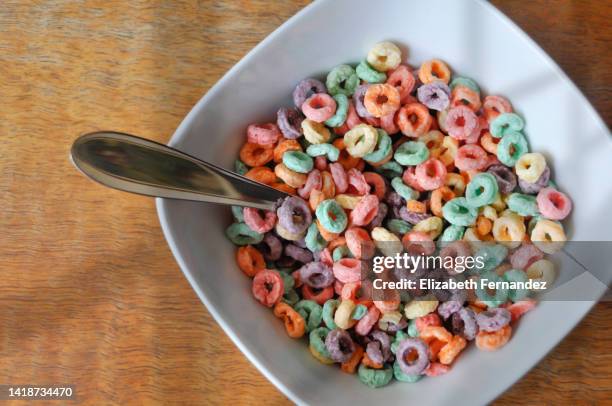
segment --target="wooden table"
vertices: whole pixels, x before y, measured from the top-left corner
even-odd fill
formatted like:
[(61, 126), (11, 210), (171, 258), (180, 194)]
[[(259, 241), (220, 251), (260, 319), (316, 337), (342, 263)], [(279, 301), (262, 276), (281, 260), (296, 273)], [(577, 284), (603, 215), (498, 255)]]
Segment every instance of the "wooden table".
[[(276, 1), (135, 1), (3, 0), (0, 11), (0, 261), (0, 383), (74, 383), (80, 400), (90, 404), (162, 404), (180, 400), (190, 404), (259, 403), (283, 404), (288, 402), (243, 356), (218, 327), (189, 286), (172, 257), (159, 228), (153, 200), (106, 189), (84, 178), (69, 164), (68, 153), (72, 140), (80, 133), (105, 128), (115, 128), (165, 142), (195, 101), (253, 46), (308, 2), (304, 0)], [(612, 93), (610, 2), (588, 1), (498, 1), (493, 2), (523, 27), (559, 62), (611, 125)], [(612, 373), (610, 304), (600, 304), (546, 359), (497, 401), (502, 405), (523, 401), (552, 404), (612, 399)]]

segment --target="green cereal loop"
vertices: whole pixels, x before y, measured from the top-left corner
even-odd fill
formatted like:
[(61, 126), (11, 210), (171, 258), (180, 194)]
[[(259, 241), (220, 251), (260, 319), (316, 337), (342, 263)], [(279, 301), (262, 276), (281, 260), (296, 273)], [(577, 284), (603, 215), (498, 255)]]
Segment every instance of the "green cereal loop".
[(452, 90), (457, 86), (464, 86), (478, 93), (480, 92), (480, 91), (479, 87), (475, 81), (469, 78), (463, 77), (456, 77), (451, 81), (450, 86), (451, 90)]
[(453, 225), (466, 227), (472, 225), (476, 220), (478, 213), (477, 209), (469, 205), (468, 204), (466, 198), (462, 197), (458, 197), (452, 199), (445, 204), (442, 209), (443, 216), (447, 221)]
[(300, 300), (293, 308), (303, 317), (306, 322), (306, 332), (311, 331), (318, 327), (321, 323), (322, 319), (322, 307), (315, 302), (311, 300)]
[(356, 73), (360, 79), (368, 83), (375, 84), (382, 83), (386, 81), (387, 75), (383, 73), (377, 71), (368, 64), (366, 60), (364, 60), (358, 64), (356, 68)]
[(332, 69), (327, 76), (326, 81), (326, 86), (330, 94), (333, 96), (340, 93), (348, 96), (352, 95), (359, 84), (359, 78), (354, 70), (350, 65), (342, 64)]
[(345, 94), (339, 93), (335, 95), (334, 94), (333, 98), (336, 102), (336, 110), (334, 115), (323, 123), (329, 127), (340, 127), (346, 120), (348, 112), (348, 108), (349, 104), (348, 98)]
[(338, 328), (334, 320), (334, 315), (336, 310), (340, 303), (337, 299), (329, 299), (324, 303), (322, 311), (322, 317), (323, 321), (327, 327), (331, 330)]
[(249, 170), (246, 164), (245, 164), (240, 160), (236, 159), (234, 163), (234, 171), (239, 174), (242, 175), (244, 175)]
[(366, 314), (368, 312), (368, 308), (365, 305), (359, 304), (354, 309), (350, 317), (354, 320), (359, 320), (363, 318)]
[(549, 180), (548, 185), (546, 186), (551, 187), (555, 189), (558, 190), (558, 186), (553, 180)]
[(330, 232), (335, 233), (341, 233), (346, 227), (348, 223), (348, 219), (346, 214), (340, 205), (333, 199), (328, 199), (319, 204), (316, 209), (316, 217), (324, 228)]
[(352, 257), (350, 251), (346, 245), (342, 245), (335, 248), (332, 253), (332, 258), (334, 262), (336, 262), (343, 258), (350, 257)]
[[(516, 163), (520, 157), (529, 151), (527, 141), (523, 134), (519, 132), (507, 132), (502, 138), (498, 144), (497, 155), (500, 162), (505, 165), (511, 167), (515, 166)], [(511, 146), (514, 151), (511, 154)]]
[(392, 149), (392, 142), (391, 138), (385, 131), (381, 129), (377, 129), (378, 135), (378, 139), (376, 147), (374, 151), (365, 155), (363, 159), (371, 163), (377, 163), (383, 160), (388, 156)]
[(362, 364), (358, 368), (358, 374), (360, 381), (371, 388), (377, 388), (385, 386), (390, 382), (393, 377), (393, 368), (380, 369), (378, 370), (369, 368)]
[(285, 166), (291, 170), (300, 173), (306, 173), (310, 172), (313, 168), (314, 164), (313, 160), (310, 156), (305, 153), (301, 151), (285, 151), (282, 157), (282, 161)]
[(396, 234), (403, 235), (411, 231), (412, 227), (409, 223), (403, 220), (399, 219), (391, 219), (386, 222), (386, 228), (390, 231)]
[(490, 132), (492, 136), (496, 138), (500, 138), (507, 134), (511, 132), (517, 132), (521, 131), (524, 127), (524, 122), (521, 117), (514, 113), (502, 113), (497, 116), (490, 124)]
[(518, 193), (511, 193), (507, 200), (507, 205), (510, 210), (522, 216), (528, 216), (532, 217), (539, 214), (536, 198), (537, 197), (529, 195)]
[(429, 156), (429, 151), (425, 143), (418, 141), (407, 141), (399, 146), (395, 152), (394, 157), (395, 161), (402, 165), (406, 166), (410, 165), (412, 166), (417, 165), (427, 160)]
[[(509, 282), (527, 282), (528, 278), (526, 274), (523, 270), (517, 269), (510, 269), (503, 274), (502, 278)], [(509, 289), (508, 295), (509, 299), (515, 302), (519, 301), (527, 297), (529, 293), (529, 289)]]
[(474, 267), (474, 271), (480, 273), (491, 271), (500, 265), (508, 255), (508, 249), (504, 246), (500, 244), (478, 243), (479, 248), (476, 252), (474, 258), (480, 257), (484, 265), (482, 268)]
[(225, 232), (227, 237), (230, 241), (236, 245), (243, 245), (256, 244), (260, 243), (264, 239), (264, 235), (256, 232), (250, 229), (246, 224), (242, 223), (233, 223), (227, 228)]
[(318, 353), (326, 358), (330, 358), (331, 357), (326, 347), (325, 342), (326, 337), (330, 331), (330, 329), (323, 327), (319, 327), (312, 330), (309, 335), (309, 343)]
[(418, 330), (416, 326), (416, 321), (415, 319), (411, 319), (408, 326), (407, 331), (407, 332), (409, 336), (414, 338), (419, 336), (419, 334)]
[(378, 167), (375, 167), (373, 170), (388, 179), (396, 177), (401, 176), (403, 172), (403, 169), (401, 165), (394, 161), (390, 161)]
[(391, 184), (392, 188), (403, 198), (407, 200), (414, 200), (418, 198), (418, 192), (417, 192), (403, 182), (402, 178), (398, 177), (392, 178)]
[(337, 148), (331, 144), (325, 143), (320, 144), (315, 144), (308, 146), (306, 152), (309, 156), (314, 157), (326, 155), (329, 161), (334, 162), (338, 160), (340, 152), (338, 148)]
[(465, 227), (461, 226), (454, 225), (450, 225), (445, 228), (443, 232), (438, 241), (441, 242), (450, 242), (457, 241), (462, 239), (465, 231)]
[(297, 292), (293, 289), (290, 290), (290, 291), (284, 294), (281, 300), (285, 303), (289, 304), (291, 306), (295, 305), (300, 299), (300, 298)]
[(238, 222), (243, 222), (244, 220), (243, 211), (243, 207), (239, 206), (231, 206), (231, 208), (232, 214), (237, 223)]
[(396, 360), (393, 364), (393, 372), (395, 379), (401, 382), (414, 383), (422, 379), (422, 375), (408, 375), (404, 373)]
[(483, 172), (474, 176), (467, 186), (465, 195), (468, 205), (475, 207), (481, 207), (493, 203), (496, 199), (499, 189), (497, 181), (495, 177), (491, 173)]
[(293, 290), (295, 284), (295, 280), (289, 273), (282, 271), (278, 271), (283, 280), (284, 291), (284, 295), (286, 295), (292, 290)]
[(390, 349), (393, 354), (395, 354), (398, 346), (399, 346), (400, 342), (407, 338), (412, 337), (407, 333), (401, 330), (397, 332), (393, 341), (391, 344)]
[(313, 222), (309, 227), (307, 233), (305, 237), (305, 244), (308, 249), (313, 252), (317, 252), (323, 250), (327, 244), (327, 242), (321, 235), (317, 228), (316, 223)]
[[(479, 280), (477, 284), (476, 294), (479, 299), (485, 304), (489, 307), (497, 307), (502, 304), (506, 302), (508, 298), (508, 290), (503, 288), (497, 289), (494, 295), (492, 295), (488, 292), (486, 288), (483, 288)], [(488, 282), (501, 282), (503, 279), (494, 272), (490, 271), (482, 274), (481, 279), (487, 279)]]

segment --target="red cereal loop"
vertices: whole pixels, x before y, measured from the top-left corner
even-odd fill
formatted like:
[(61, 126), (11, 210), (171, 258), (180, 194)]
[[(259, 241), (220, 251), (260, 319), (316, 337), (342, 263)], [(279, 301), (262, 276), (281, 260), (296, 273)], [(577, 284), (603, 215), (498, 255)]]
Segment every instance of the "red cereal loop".
[(283, 281), (279, 273), (268, 269), (265, 269), (258, 272), (253, 279), (252, 284), (252, 292), (254, 297), (264, 306), (271, 307), (280, 301), (284, 292), (284, 286)]
[(281, 138), (281, 134), (280, 130), (276, 124), (272, 123), (266, 123), (264, 124), (252, 124), (247, 127), (247, 136), (248, 142), (264, 146), (271, 146), (275, 144)]
[(429, 112), (428, 108), (422, 104), (418, 103), (412, 103), (403, 106), (399, 110), (396, 117), (396, 123), (404, 135), (415, 138), (425, 134), (431, 127), (433, 119)]

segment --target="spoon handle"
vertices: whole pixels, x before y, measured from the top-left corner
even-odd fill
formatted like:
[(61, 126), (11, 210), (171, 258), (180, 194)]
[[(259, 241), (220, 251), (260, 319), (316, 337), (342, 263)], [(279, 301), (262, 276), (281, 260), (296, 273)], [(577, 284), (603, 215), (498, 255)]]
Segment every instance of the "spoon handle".
[(86, 175), (96, 181), (111, 188), (138, 194), (165, 198), (189, 200), (251, 207), (269, 210), (274, 210), (279, 200), (288, 196), (287, 194), (214, 165), (162, 144), (139, 137), (119, 132), (104, 131), (86, 134), (76, 139), (71, 148), (71, 158), (75, 166)]

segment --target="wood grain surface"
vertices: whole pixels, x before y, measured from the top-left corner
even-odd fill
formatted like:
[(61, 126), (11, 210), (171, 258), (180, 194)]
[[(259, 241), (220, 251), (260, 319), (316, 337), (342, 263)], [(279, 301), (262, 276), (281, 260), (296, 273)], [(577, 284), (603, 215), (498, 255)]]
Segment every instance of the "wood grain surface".
[[(74, 384), (79, 401), (88, 404), (262, 404), (285, 404), (289, 401), (254, 368), (224, 334), (194, 294), (173, 259), (160, 230), (152, 199), (112, 191), (89, 181), (74, 170), (68, 159), (69, 146), (77, 135), (91, 130), (115, 128), (165, 142), (192, 105), (235, 63), (258, 42), (306, 4), (307, 0), (145, 1), (3, 0), (0, 5), (0, 368), (0, 384)], [(496, 4), (540, 43), (583, 90), (610, 126), (611, 120), (611, 3), (604, 1), (532, 0), (528, 1), (496, 0)], [(531, 403), (563, 404), (608, 402), (612, 399), (611, 304), (598, 304), (577, 328), (533, 370), (496, 401), (500, 404)]]

